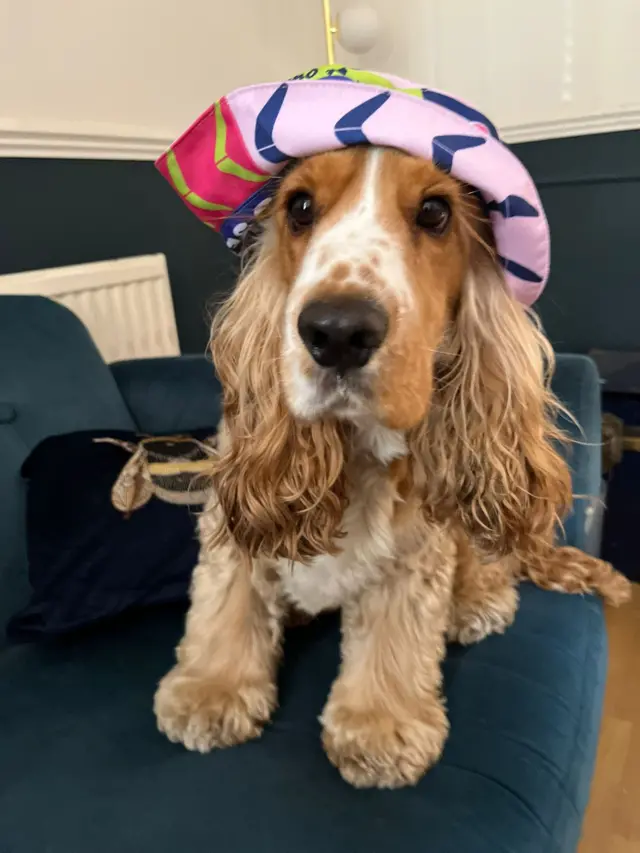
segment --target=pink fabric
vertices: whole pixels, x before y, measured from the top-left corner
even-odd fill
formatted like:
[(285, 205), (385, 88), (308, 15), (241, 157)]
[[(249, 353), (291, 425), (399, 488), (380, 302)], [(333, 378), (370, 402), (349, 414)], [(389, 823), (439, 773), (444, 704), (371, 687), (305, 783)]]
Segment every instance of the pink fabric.
[[(478, 189), (488, 206), (499, 255), (503, 258), (506, 279), (517, 300), (530, 305), (540, 294), (548, 278), (550, 252), (548, 226), (535, 185), (519, 159), (494, 136), (490, 122), (462, 102), (386, 74), (387, 86), (358, 82), (349, 78), (298, 79), (285, 83), (263, 84), (237, 90), (217, 103), (224, 127), (224, 158), (215, 157), (216, 134), (215, 105), (209, 109), (169, 149), (186, 185), (181, 187), (172, 178), (165, 153), (157, 162), (159, 170), (174, 185), (191, 211), (224, 235), (230, 247), (237, 245), (242, 223), (269, 192), (268, 176), (277, 174), (289, 160), (340, 148), (353, 139), (396, 148), (434, 161), (453, 175)], [(345, 69), (323, 69), (324, 75), (359, 74)], [(224, 205), (225, 210), (215, 212), (205, 208), (209, 203)], [(229, 173), (238, 167), (241, 175)]]

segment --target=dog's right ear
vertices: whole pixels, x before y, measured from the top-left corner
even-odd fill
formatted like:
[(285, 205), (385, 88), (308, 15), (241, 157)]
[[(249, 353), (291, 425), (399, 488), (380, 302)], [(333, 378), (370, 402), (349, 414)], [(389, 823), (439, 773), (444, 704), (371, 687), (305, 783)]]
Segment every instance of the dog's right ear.
[(279, 273), (275, 252), (265, 241), (258, 249), (255, 261), (241, 277), (234, 292), (215, 318), (212, 330), (211, 351), (223, 389), (223, 421), (220, 434), (219, 455), (213, 463), (212, 478), (220, 505), (222, 518), (216, 541), (230, 537), (248, 555), (304, 561), (322, 553), (334, 553), (347, 500), (344, 470), (344, 440), (340, 425), (333, 422), (306, 424), (294, 419), (287, 408), (280, 371), (282, 339), (287, 291)]

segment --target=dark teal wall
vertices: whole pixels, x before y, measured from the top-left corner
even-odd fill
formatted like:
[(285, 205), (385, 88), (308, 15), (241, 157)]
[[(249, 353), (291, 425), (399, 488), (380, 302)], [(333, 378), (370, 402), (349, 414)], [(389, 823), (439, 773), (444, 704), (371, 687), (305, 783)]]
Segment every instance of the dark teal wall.
[[(164, 252), (167, 257), (182, 348), (188, 352), (203, 352), (207, 342), (206, 306), (230, 288), (236, 265), (218, 237), (196, 221), (149, 162), (0, 159), (0, 274), (36, 268), (86, 262), (143, 253)], [(635, 131), (520, 144), (514, 148), (537, 180), (552, 228), (552, 278), (539, 306), (548, 334), (559, 350), (585, 351), (592, 347), (640, 349), (640, 132)]]
[(151, 163), (117, 161), (0, 159), (0, 274), (149, 253), (163, 252), (167, 258), (181, 344), (184, 352), (204, 352), (208, 336), (206, 320), (209, 302), (222, 295), (231, 285), (235, 276), (234, 260), (219, 237), (206, 228), (191, 214)]
[(586, 352), (591, 347), (640, 350), (640, 130), (519, 144), (513, 148), (534, 176), (550, 223), (552, 240), (551, 279), (538, 305), (547, 333), (558, 350)]

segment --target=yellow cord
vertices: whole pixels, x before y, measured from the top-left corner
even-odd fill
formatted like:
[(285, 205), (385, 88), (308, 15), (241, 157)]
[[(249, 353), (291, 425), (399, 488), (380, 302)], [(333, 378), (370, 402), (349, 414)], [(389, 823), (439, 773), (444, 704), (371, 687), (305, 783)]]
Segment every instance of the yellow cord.
[(331, 13), (330, 0), (323, 0), (323, 5), (325, 32), (327, 55), (327, 60), (329, 65), (335, 65), (334, 36), (336, 29), (332, 22)]

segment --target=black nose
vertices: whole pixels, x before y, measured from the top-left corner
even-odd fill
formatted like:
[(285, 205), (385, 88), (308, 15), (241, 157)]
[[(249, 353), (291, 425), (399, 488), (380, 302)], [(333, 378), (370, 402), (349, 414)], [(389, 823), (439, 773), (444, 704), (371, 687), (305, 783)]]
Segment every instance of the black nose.
[(352, 368), (362, 368), (383, 342), (388, 330), (388, 317), (384, 309), (373, 300), (351, 296), (343, 296), (317, 300), (309, 303), (299, 315), (298, 329), (303, 342), (317, 364), (327, 368), (336, 368), (341, 374)]

